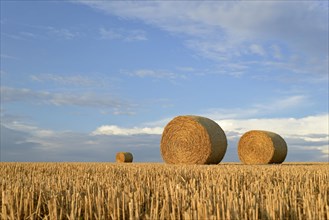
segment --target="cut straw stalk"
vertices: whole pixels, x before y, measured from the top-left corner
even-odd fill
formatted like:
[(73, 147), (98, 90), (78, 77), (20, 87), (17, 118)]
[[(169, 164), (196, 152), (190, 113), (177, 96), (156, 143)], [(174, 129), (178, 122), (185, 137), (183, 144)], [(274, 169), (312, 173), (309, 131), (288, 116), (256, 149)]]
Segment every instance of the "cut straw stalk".
[(133, 155), (129, 152), (118, 152), (116, 155), (116, 162), (125, 163), (131, 163), (133, 160)]
[(285, 160), (287, 153), (287, 145), (284, 139), (279, 135), (269, 131), (253, 130), (245, 133), (240, 139), (238, 145), (238, 151), (239, 159), (245, 164), (264, 164), (281, 163)]
[(169, 122), (164, 129), (161, 140), (161, 144), (160, 148), (162, 157), (166, 163), (173, 164), (218, 164), (223, 158), (226, 152), (227, 146), (227, 141), (225, 133), (218, 124), (210, 119), (204, 117), (187, 115), (188, 116), (178, 116)]

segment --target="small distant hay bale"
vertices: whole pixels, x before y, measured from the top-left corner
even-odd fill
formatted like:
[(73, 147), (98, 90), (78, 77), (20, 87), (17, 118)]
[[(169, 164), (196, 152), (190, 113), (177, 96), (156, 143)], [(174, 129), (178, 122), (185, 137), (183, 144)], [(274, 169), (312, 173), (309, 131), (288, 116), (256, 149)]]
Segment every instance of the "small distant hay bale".
[(284, 139), (279, 135), (275, 133), (268, 131), (252, 130), (245, 133), (240, 139), (238, 145), (238, 153), (240, 161), (246, 164), (265, 164), (282, 163), (285, 159), (287, 155), (287, 145)]
[(133, 155), (129, 152), (118, 152), (116, 155), (116, 162), (123, 163), (131, 163), (133, 160)]
[(199, 116), (185, 115), (187, 116), (177, 116), (168, 123), (164, 129), (161, 140), (160, 148), (162, 157), (165, 162), (171, 164), (218, 164), (223, 158), (226, 152), (227, 146), (227, 141), (225, 133), (218, 124), (210, 119)]

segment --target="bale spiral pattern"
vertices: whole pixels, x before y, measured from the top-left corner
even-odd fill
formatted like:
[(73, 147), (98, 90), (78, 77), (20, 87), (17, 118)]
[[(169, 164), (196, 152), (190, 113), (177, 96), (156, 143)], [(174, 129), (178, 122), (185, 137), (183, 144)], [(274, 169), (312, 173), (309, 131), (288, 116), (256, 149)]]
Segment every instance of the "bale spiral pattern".
[(240, 161), (246, 164), (264, 164), (281, 163), (285, 160), (287, 153), (287, 145), (284, 139), (279, 135), (269, 131), (253, 130), (245, 133), (240, 139), (238, 145), (238, 153)]
[(227, 140), (224, 132), (216, 122), (204, 117), (187, 115), (188, 116), (177, 116), (166, 125), (162, 135), (160, 148), (162, 157), (166, 163), (173, 164), (218, 164), (224, 156), (227, 148)]

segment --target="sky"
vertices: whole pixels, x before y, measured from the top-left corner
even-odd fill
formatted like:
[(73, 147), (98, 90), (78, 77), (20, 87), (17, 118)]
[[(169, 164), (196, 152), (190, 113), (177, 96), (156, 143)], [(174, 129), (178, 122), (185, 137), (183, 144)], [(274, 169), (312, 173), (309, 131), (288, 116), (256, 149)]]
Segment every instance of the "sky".
[(93, 1), (76, 0), (72, 1), (1, 1), (1, 161), (45, 161), (114, 162), (116, 152), (123, 151), (133, 152), (135, 162), (163, 162), (160, 153), (160, 142), (163, 129), (170, 120), (179, 115), (198, 115), (212, 119), (223, 129), (228, 140), (228, 147), (223, 162), (238, 162), (237, 145), (240, 137), (249, 130), (268, 130), (278, 134), (284, 138), (288, 146), (287, 161), (329, 161), (328, 68), (328, 1)]

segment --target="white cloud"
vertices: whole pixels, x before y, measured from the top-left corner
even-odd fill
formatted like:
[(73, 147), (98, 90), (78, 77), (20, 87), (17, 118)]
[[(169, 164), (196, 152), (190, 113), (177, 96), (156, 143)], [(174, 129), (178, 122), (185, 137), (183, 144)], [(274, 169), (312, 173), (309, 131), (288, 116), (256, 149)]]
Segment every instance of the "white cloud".
[(217, 108), (209, 109), (205, 110), (205, 113), (208, 117), (213, 118), (216, 120), (227, 119), (248, 118), (259, 117), (268, 117), (274, 114), (277, 114), (282, 112), (286, 112), (290, 110), (296, 110), (302, 107), (302, 106), (306, 106), (311, 104), (311, 102), (307, 96), (303, 95), (291, 95), (293, 96), (288, 96), (277, 99), (271, 99), (261, 104), (251, 104), (250, 107), (241, 108), (225, 109)]
[(265, 104), (258, 104), (254, 105), (255, 109), (259, 109), (261, 111), (271, 112), (272, 111), (276, 111), (276, 112), (285, 110), (296, 107), (300, 107), (301, 105), (305, 105), (305, 102), (306, 104), (308, 100), (307, 96), (301, 95), (292, 95), (294, 96), (290, 96), (282, 98), (278, 100), (271, 100), (273, 101)]
[(148, 127), (160, 127), (164, 128), (167, 123), (169, 123), (169, 122), (174, 116), (170, 117), (169, 117), (154, 121), (144, 123), (145, 126)]
[(25, 38), (19, 34), (15, 34), (2, 32), (1, 35), (15, 40), (25, 40)]
[(277, 59), (282, 59), (283, 56), (280, 48), (278, 45), (272, 45), (270, 48), (272, 49), (272, 53), (274, 58)]
[(16, 57), (6, 54), (0, 54), (0, 58), (3, 59), (18, 59)]
[(159, 127), (142, 127), (126, 128), (122, 128), (118, 126), (114, 125), (103, 125), (105, 126), (101, 126), (94, 131), (93, 130), (92, 135), (131, 135), (150, 134), (162, 134), (163, 128)]
[(185, 75), (167, 71), (165, 70), (161, 70), (143, 69), (137, 69), (139, 70), (131, 71), (122, 71), (125, 73), (131, 76), (134, 76), (142, 78), (151, 77), (149, 78), (167, 79), (172, 79), (181, 78), (185, 78)]
[(262, 46), (257, 44), (253, 44), (249, 46), (251, 53), (261, 56), (265, 56), (266, 54), (266, 53)]
[(326, 154), (323, 156), (327, 156), (327, 160), (328, 159), (329, 151), (329, 146), (327, 145), (328, 146), (323, 146), (322, 149), (323, 154)]
[(30, 32), (29, 32), (24, 31), (20, 32), (20, 36), (21, 35), (25, 37), (37, 39), (38, 37), (39, 36), (35, 34)]
[(87, 76), (79, 75), (70, 75), (72, 76), (67, 75), (51, 74), (47, 73), (49, 74), (45, 74), (31, 75), (30, 77), (33, 81), (40, 82), (54, 82), (58, 84), (78, 86), (84, 86), (99, 85), (99, 83)]
[(20, 25), (24, 27), (24, 31), (21, 31), (17, 33), (2, 33), (2, 36), (3, 35), (16, 40), (26, 40), (30, 39), (39, 40), (44, 40), (49, 38), (56, 37), (56, 39), (62, 39), (71, 40), (80, 36), (81, 34), (73, 28), (67, 28), (48, 26), (38, 25), (34, 25), (21, 23)]
[(102, 96), (95, 93), (76, 93), (74, 94), (70, 92), (57, 92), (39, 91), (35, 91), (31, 89), (21, 88), (1, 87), (1, 101), (6, 102), (31, 102), (34, 104), (46, 104), (58, 106), (75, 106), (86, 107), (103, 108), (110, 109), (113, 115), (114, 114), (122, 113), (126, 112), (132, 115), (133, 111), (132, 107), (137, 107), (129, 102), (122, 99), (117, 98), (110, 94), (102, 94)]
[(65, 28), (58, 28), (50, 26), (46, 27), (39, 27), (44, 28), (48, 30), (48, 34), (51, 35), (55, 35), (57, 37), (62, 38), (68, 40), (70, 40), (79, 36), (80, 35), (79, 32), (73, 31), (69, 29)]
[(99, 29), (99, 33), (102, 39), (117, 40), (121, 40), (129, 42), (134, 41), (142, 41), (147, 40), (146, 33), (145, 31), (141, 30), (126, 30), (122, 28), (118, 29), (106, 29), (102, 27), (102, 28)]
[[(182, 2), (162, 1), (142, 2), (80, 1), (82, 3), (120, 17), (128, 19), (137, 19), (171, 33), (186, 36), (185, 44), (199, 55), (216, 61), (242, 63), (251, 51), (261, 56), (272, 54), (274, 56), (266, 56), (267, 64), (279, 70), (285, 68), (294, 72), (303, 72), (313, 75), (309, 78), (319, 78), (315, 75), (328, 75), (328, 5), (324, 3), (280, 1), (232, 1), (206, 2), (202, 1)], [(252, 68), (263, 68), (263, 62), (259, 62)], [(300, 54), (300, 60), (294, 60), (288, 58)], [(278, 59), (282, 60), (283, 65), (273, 62)]]
[(171, 78), (175, 77), (175, 74), (169, 72), (161, 71), (157, 71), (145, 69), (140, 69), (142, 70), (138, 70), (132, 73), (131, 75), (133, 75), (144, 78), (144, 77), (148, 77), (163, 78)]
[[(309, 116), (301, 118), (269, 118), (259, 119), (255, 118), (251, 119), (232, 119), (216, 120), (223, 128), (224, 130), (236, 132), (243, 133), (249, 130), (267, 130), (271, 131), (276, 132), (285, 136), (294, 137), (305, 137), (308, 142), (311, 138), (313, 141), (328, 140), (329, 134), (328, 126), (329, 116), (328, 114)], [(311, 135), (317, 135), (324, 135), (320, 137), (314, 137)], [(326, 139), (320, 139), (324, 137)]]
[(26, 124), (19, 121), (13, 121), (10, 123), (3, 123), (5, 126), (11, 129), (21, 132), (27, 132), (39, 137), (47, 137), (52, 136), (56, 133), (54, 131), (47, 129), (41, 129), (36, 126)]

